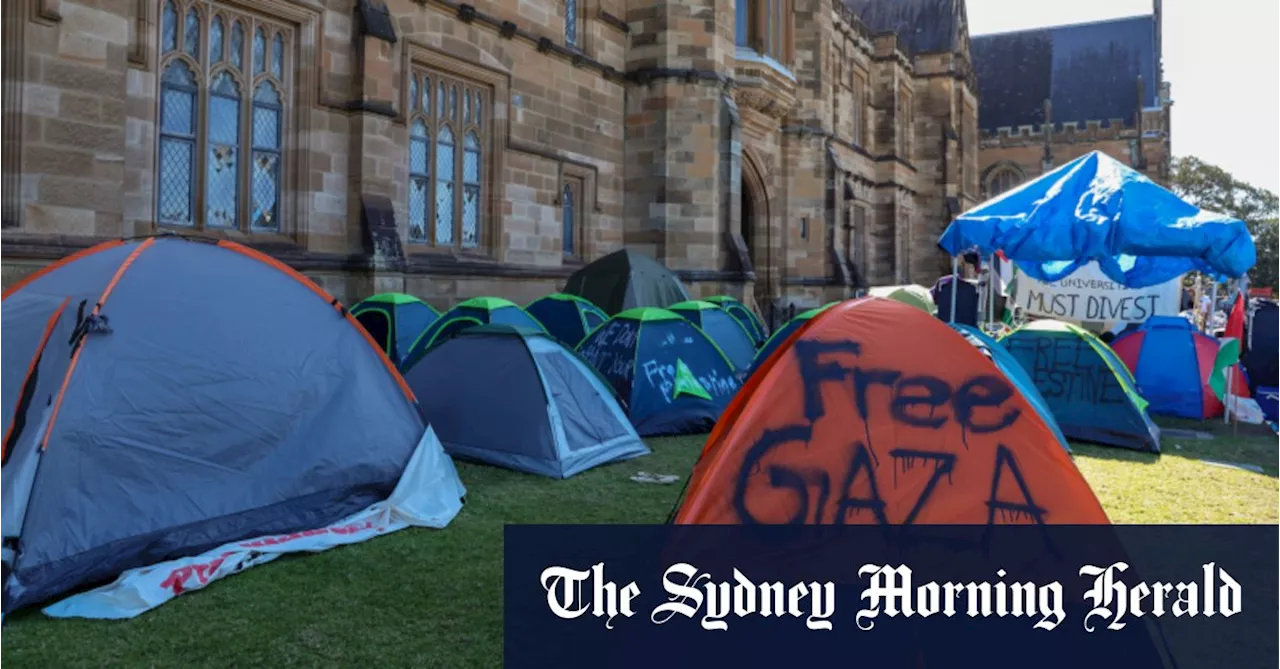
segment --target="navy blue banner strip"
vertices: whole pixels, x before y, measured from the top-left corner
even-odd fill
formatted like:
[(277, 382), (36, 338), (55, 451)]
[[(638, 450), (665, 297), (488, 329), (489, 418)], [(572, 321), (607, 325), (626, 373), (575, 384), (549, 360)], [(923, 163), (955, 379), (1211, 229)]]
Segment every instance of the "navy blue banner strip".
[(874, 526), (841, 527), (507, 526), (505, 534), (505, 664), (509, 667), (787, 667), (824, 663), (832, 666), (1022, 668), (1273, 667), (1277, 666), (1277, 526), (1149, 526), (1057, 527), (1044, 525), (944, 527)]

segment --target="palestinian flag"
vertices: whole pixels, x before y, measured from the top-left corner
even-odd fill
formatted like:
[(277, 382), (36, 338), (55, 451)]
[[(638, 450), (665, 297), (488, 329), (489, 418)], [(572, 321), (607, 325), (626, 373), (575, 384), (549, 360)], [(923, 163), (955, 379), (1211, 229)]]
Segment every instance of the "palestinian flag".
[[(1232, 338), (1223, 340), (1214, 361), (1213, 366), (1209, 379), (1209, 385), (1219, 400), (1226, 404), (1227, 370), (1234, 367), (1233, 373), (1236, 377), (1233, 381), (1233, 393), (1238, 395), (1242, 382), (1241, 371), (1237, 365), (1240, 358), (1240, 343), (1239, 339)], [(1245, 396), (1249, 395), (1246, 390)]]

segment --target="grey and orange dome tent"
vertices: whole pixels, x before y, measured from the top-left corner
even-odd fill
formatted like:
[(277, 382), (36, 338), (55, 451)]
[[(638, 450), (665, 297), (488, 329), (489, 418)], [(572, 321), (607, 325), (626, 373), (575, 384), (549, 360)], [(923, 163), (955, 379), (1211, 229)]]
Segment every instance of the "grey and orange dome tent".
[(1109, 523), (1102, 507), (1051, 429), (1017, 387), (960, 335), (922, 309), (887, 299), (871, 297), (837, 304), (813, 316), (760, 366), (726, 409), (711, 434), (674, 519), (677, 524), (893, 524), (980, 525), (1008, 522), (1085, 525)]
[[(110, 241), (59, 261), (21, 282), (3, 295), (3, 465), (4, 609), (6, 613), (136, 568), (190, 555), (253, 536), (301, 531), (326, 526), (389, 496), (419, 445), (431, 445), (408, 386), (375, 342), (338, 301), (294, 269), (237, 243), (190, 240), (174, 236)], [(439, 483), (461, 486), (451, 464), (434, 473)]]

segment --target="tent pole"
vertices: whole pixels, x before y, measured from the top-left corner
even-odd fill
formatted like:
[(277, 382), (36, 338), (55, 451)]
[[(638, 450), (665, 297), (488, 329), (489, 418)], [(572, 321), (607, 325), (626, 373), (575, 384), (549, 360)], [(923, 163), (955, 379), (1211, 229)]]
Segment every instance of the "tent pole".
[(1226, 384), (1224, 394), (1224, 424), (1230, 423), (1234, 422), (1233, 410), (1234, 399), (1232, 394), (1234, 365), (1230, 365), (1225, 372), (1225, 378)]
[(1206, 316), (1206, 332), (1213, 335), (1213, 319), (1216, 314), (1216, 306), (1218, 290), (1218, 286), (1217, 282), (1211, 279), (1210, 304), (1208, 312)]
[(957, 308), (956, 304), (957, 294), (958, 270), (958, 258), (953, 255), (952, 262), (952, 274), (951, 291), (950, 318), (949, 323), (955, 324), (955, 312)]
[(994, 253), (989, 256), (988, 263), (987, 286), (987, 325), (993, 324), (994, 320), (995, 274), (995, 261), (996, 257)]

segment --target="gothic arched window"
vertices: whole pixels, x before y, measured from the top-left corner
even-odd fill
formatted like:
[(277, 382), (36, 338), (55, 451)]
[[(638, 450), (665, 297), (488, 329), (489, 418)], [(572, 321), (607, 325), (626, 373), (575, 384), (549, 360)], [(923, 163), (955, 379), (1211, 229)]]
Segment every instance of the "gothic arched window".
[(489, 112), (486, 102), (490, 93), (479, 85), (435, 71), (416, 69), (409, 74), (408, 103), (410, 122), (409, 145), (409, 242), (444, 248), (474, 249), (480, 246), (487, 207), (484, 196), (487, 168), (485, 117)]
[[(287, 27), (205, 0), (165, 0), (161, 7), (160, 42), (161, 46), (158, 139), (157, 192), (157, 218), (160, 223), (200, 228), (274, 231), (280, 229), (285, 128), (290, 95), (289, 58), (293, 36)], [(252, 64), (252, 72), (244, 69), (246, 61)], [(247, 45), (246, 34), (254, 35)]]
[(563, 229), (562, 237), (563, 255), (572, 256), (576, 255), (575, 240), (576, 234), (575, 213), (576, 198), (572, 184), (566, 183), (563, 187), (561, 198), (562, 217)]
[(988, 177), (987, 186), (988, 197), (996, 197), (1022, 184), (1022, 176), (1015, 170), (1009, 167), (1005, 167), (997, 170)]
[(573, 48), (580, 48), (578, 12), (578, 0), (565, 0), (564, 33), (564, 39), (566, 46)]

